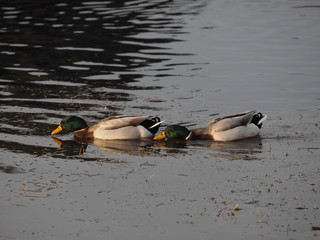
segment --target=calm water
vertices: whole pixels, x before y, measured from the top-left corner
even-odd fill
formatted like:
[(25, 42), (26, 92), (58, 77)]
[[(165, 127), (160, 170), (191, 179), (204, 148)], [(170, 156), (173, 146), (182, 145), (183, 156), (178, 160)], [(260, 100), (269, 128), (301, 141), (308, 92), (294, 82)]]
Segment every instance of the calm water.
[[(0, 10), (0, 189), (0, 239), (233, 239), (317, 239), (320, 234), (311, 227), (319, 227), (319, 162), (320, 23), (320, 7), (318, 1), (254, 1), (244, 0), (233, 2), (223, 0), (175, 1), (20, 1), (1, 1)], [(203, 142), (97, 141), (89, 145), (75, 143), (70, 135), (51, 138), (50, 133), (65, 115), (80, 115), (92, 124), (107, 116), (118, 114), (153, 115), (166, 120), (165, 124), (182, 123), (187, 126), (202, 126), (219, 114), (236, 113), (256, 108), (270, 116), (262, 130), (261, 137), (243, 142), (225, 143)]]

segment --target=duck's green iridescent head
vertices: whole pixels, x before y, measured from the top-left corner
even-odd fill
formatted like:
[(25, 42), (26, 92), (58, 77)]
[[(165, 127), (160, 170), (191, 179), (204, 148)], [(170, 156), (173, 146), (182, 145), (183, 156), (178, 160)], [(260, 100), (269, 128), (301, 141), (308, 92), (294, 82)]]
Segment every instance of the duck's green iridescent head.
[(63, 118), (59, 126), (54, 130), (50, 133), (53, 135), (58, 133), (61, 132), (65, 133), (72, 132), (82, 129), (87, 128), (88, 126), (87, 124), (82, 118), (74, 116), (69, 116), (71, 117), (67, 117)]
[(170, 125), (165, 128), (165, 129), (162, 133), (154, 138), (156, 140), (168, 138), (166, 139), (185, 139), (189, 136), (191, 132), (185, 127), (178, 125)]

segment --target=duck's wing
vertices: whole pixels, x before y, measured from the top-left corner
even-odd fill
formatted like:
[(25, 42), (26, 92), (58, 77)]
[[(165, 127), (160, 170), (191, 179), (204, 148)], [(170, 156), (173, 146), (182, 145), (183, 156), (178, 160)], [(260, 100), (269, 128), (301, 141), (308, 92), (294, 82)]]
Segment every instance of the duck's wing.
[(112, 116), (104, 119), (99, 122), (101, 123), (98, 123), (99, 127), (100, 129), (100, 127), (106, 130), (116, 129), (128, 126), (136, 126), (138, 125), (149, 117), (150, 116), (132, 116), (124, 115), (121, 115), (117, 116)]
[(250, 111), (234, 115), (231, 115), (215, 119), (208, 123), (207, 129), (211, 131), (217, 132), (224, 131), (240, 126), (244, 126), (250, 123), (254, 114), (256, 111), (257, 110), (254, 110)]

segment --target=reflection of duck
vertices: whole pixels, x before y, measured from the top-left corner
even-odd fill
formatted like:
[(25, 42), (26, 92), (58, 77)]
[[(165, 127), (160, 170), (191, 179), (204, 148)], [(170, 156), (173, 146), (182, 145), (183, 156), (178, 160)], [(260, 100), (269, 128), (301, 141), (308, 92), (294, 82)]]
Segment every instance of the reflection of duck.
[[(256, 138), (251, 138), (246, 141), (232, 141), (228, 142), (216, 141), (202, 141), (201, 142), (204, 146), (212, 149), (219, 150), (227, 150), (227, 151), (231, 150), (239, 152), (244, 151), (254, 151), (260, 149), (261, 149), (262, 144), (261, 139), (260, 137), (254, 137)], [(194, 145), (198, 143), (199, 141), (191, 141), (195, 144)]]
[[(227, 142), (218, 142), (201, 140), (199, 141), (172, 140), (168, 139), (168, 141), (153, 141), (149, 139), (133, 140), (108, 140), (92, 139), (85, 141), (78, 142), (73, 140), (61, 140), (56, 138), (52, 138), (59, 146), (64, 154), (68, 156), (76, 156), (83, 155), (88, 145), (97, 147), (109, 154), (124, 154), (134, 156), (145, 156), (147, 155), (160, 157), (169, 154), (173, 155), (184, 154), (182, 155), (194, 154), (195, 150), (202, 150), (215, 157), (226, 158), (230, 160), (251, 160), (256, 159), (256, 154), (260, 152), (261, 146), (261, 138), (256, 138), (248, 139), (247, 141)], [(91, 160), (96, 160), (96, 157), (88, 158)]]
[(211, 141), (201, 141), (204, 142), (208, 142), (205, 146), (212, 149), (214, 151), (210, 154), (215, 157), (222, 158), (230, 160), (255, 160), (259, 159), (259, 154), (261, 151), (262, 145), (261, 138), (259, 137), (254, 137), (256, 138), (251, 138), (244, 141), (219, 142)]
[(261, 152), (262, 145), (260, 136), (259, 137), (251, 138), (245, 141), (236, 141), (224, 142), (200, 140), (192, 140), (188, 141), (176, 139), (169, 139), (166, 141), (158, 141), (154, 143), (154, 146), (161, 147), (166, 153), (185, 154), (205, 151), (209, 153), (211, 156), (225, 159), (234, 160), (254, 160), (258, 158), (257, 154)]
[(104, 151), (111, 154), (118, 154), (139, 155), (148, 155), (155, 151), (156, 150), (152, 148), (153, 144), (153, 141), (147, 139), (143, 140), (134, 140), (136, 141), (130, 140), (107, 140), (93, 139), (93, 141), (89, 144), (91, 144), (98, 147)]
[(154, 142), (154, 146), (160, 147), (173, 148), (178, 149), (186, 148), (190, 145), (192, 145), (193, 144), (189, 142), (189, 144), (187, 141), (179, 139), (168, 139), (168, 141), (156, 141)]
[(81, 143), (71, 140), (61, 140), (57, 138), (52, 137), (53, 141), (64, 151), (65, 155), (69, 156), (82, 155), (85, 151), (87, 147), (87, 144), (85, 143)]
[(232, 115), (219, 118), (212, 120), (205, 128), (201, 128), (189, 130), (185, 127), (178, 125), (171, 125), (166, 128), (162, 133), (153, 139), (174, 139), (197, 140), (203, 140), (226, 141), (232, 141), (256, 136), (258, 134), (263, 122), (267, 117), (267, 116), (260, 113), (255, 114), (256, 111), (249, 111), (240, 114)]
[(147, 117), (149, 116), (128, 116), (123, 115), (119, 116), (115, 116), (111, 117), (101, 120), (98, 124), (88, 127), (87, 123), (80, 117), (72, 116), (63, 118), (60, 124), (51, 134), (56, 134), (60, 132), (65, 133), (70, 132), (74, 132), (75, 137), (78, 139), (91, 139), (95, 138), (100, 139), (131, 139), (152, 138), (158, 130), (161, 123), (160, 119), (158, 117), (152, 118)]
[(117, 154), (140, 155), (149, 155), (157, 151), (157, 149), (152, 148), (154, 141), (148, 139), (134, 140), (106, 140), (96, 139), (82, 140), (81, 142), (72, 140), (61, 140), (56, 138), (52, 138), (63, 151), (66, 155), (70, 156), (83, 155), (88, 145), (95, 146), (108, 153), (113, 154)]

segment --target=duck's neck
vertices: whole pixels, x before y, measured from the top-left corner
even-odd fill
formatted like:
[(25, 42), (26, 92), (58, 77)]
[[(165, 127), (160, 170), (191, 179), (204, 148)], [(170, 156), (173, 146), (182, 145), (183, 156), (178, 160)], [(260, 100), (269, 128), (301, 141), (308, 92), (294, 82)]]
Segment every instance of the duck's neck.
[(187, 140), (213, 140), (213, 136), (211, 134), (207, 133), (206, 129), (204, 128), (196, 128), (198, 129), (193, 129), (189, 135), (186, 139)]
[(91, 139), (95, 136), (93, 136), (93, 131), (90, 130), (90, 128), (85, 128), (80, 130), (74, 131), (74, 134), (75, 138), (80, 139)]

